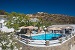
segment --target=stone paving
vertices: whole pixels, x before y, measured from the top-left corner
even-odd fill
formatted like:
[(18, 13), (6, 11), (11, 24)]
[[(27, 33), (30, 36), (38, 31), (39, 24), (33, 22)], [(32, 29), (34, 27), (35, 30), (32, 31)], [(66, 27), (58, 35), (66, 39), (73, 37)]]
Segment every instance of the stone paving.
[(75, 50), (75, 45), (74, 45), (71, 50)]

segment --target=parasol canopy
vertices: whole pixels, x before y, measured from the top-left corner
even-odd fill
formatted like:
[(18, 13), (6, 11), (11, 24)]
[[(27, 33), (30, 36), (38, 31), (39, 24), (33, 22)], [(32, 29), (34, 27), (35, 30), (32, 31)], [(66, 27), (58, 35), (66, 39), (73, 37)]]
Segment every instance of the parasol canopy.
[(23, 26), (19, 28), (22, 29), (38, 29), (38, 27), (30, 26), (24, 27), (26, 26)]
[(63, 29), (56, 27), (52, 27), (54, 28), (47, 28), (50, 30), (61, 30)]

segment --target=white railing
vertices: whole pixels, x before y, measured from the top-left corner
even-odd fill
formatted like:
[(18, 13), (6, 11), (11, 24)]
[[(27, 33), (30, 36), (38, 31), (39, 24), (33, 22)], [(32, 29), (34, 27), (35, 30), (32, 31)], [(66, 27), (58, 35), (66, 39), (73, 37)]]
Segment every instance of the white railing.
[[(46, 41), (44, 40), (32, 40), (19, 37), (19, 40), (24, 43), (34, 45), (45, 45), (46, 43)], [(57, 44), (61, 43), (66, 40), (67, 40), (73, 36), (75, 35), (75, 33), (68, 35), (65, 37), (60, 38), (62, 39), (54, 40), (49, 40), (51, 41), (47, 40), (49, 41), (49, 45)]]

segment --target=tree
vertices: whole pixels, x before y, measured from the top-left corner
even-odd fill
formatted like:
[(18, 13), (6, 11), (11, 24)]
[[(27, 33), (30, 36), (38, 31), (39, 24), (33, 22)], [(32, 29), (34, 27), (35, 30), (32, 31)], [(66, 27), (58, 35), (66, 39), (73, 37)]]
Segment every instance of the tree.
[(8, 49), (13, 50), (17, 50), (14, 48), (18, 46), (14, 45), (16, 44), (14, 40), (13, 42), (12, 34), (13, 33), (9, 34), (2, 32), (0, 32), (0, 43), (1, 45), (0, 46), (2, 50), (10, 50)]
[(0, 15), (5, 15), (5, 11), (4, 10), (0, 10)]
[(41, 26), (46, 26), (46, 27), (51, 25), (51, 21), (48, 21), (49, 16), (44, 16), (46, 17), (38, 17), (39, 20), (41, 24)]
[(20, 14), (15, 12), (13, 12), (8, 15), (8, 19), (6, 23), (6, 26), (9, 28), (14, 28), (16, 31), (19, 27), (24, 26), (30, 25), (29, 21), (30, 22), (29, 20), (30, 18), (24, 14)]

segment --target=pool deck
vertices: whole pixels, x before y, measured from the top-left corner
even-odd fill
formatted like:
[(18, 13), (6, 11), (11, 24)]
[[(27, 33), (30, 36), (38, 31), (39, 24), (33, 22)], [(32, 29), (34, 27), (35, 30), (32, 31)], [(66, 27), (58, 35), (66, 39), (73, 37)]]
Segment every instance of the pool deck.
[[(31, 36), (41, 35), (42, 34), (46, 34), (44, 33), (32, 34), (31, 32)], [(30, 34), (26, 34), (24, 35), (30, 37)]]
[[(31, 43), (27, 44), (26, 43), (22, 41), (18, 41), (26, 45), (38, 47), (47, 47), (54, 46), (61, 45), (58, 40), (53, 40), (48, 42), (50, 43), (49, 46), (46, 46), (45, 44), (45, 40), (34, 40), (30, 41), (30, 42)], [(37, 44), (37, 42), (38, 42), (38, 43)]]
[[(49, 46), (47, 46), (45, 45), (45, 41), (42, 41), (40, 42), (37, 40), (31, 41), (29, 44), (27, 44), (24, 41), (18, 41), (20, 45), (22, 46), (23, 50), (59, 50), (60, 49), (60, 50), (75, 50), (75, 45), (74, 45), (75, 40), (74, 40), (75, 36), (73, 36), (62, 42), (62, 43), (57, 43), (55, 44), (55, 42), (54, 41), (52, 42), (51, 40)], [(59, 42), (56, 39), (55, 41)], [(53, 42), (54, 44), (52, 44)], [(41, 43), (41, 45), (40, 44)], [(43, 44), (44, 44), (44, 45)], [(52, 44), (52, 45), (51, 44)], [(74, 46), (73, 45), (74, 45)]]
[[(32, 46), (43, 47), (47, 47), (45, 44), (45, 40), (28, 40), (30, 41), (29, 44), (26, 45)], [(60, 45), (71, 39), (73, 37), (75, 36), (73, 36), (67, 40), (64, 41), (60, 44), (60, 41), (58, 40), (53, 40), (49, 41), (49, 47), (52, 46), (56, 46)], [(24, 41), (26, 40), (24, 40), (19, 42), (26, 44)], [(37, 42), (38, 42), (38, 43), (37, 44)]]
[[(31, 36), (33, 36), (45, 34), (45, 32), (40, 32), (42, 33), (35, 34), (31, 34)], [(24, 35), (30, 37), (30, 34), (26, 34)], [(47, 31), (46, 34), (49, 34)], [(59, 34), (61, 33), (56, 33)]]

